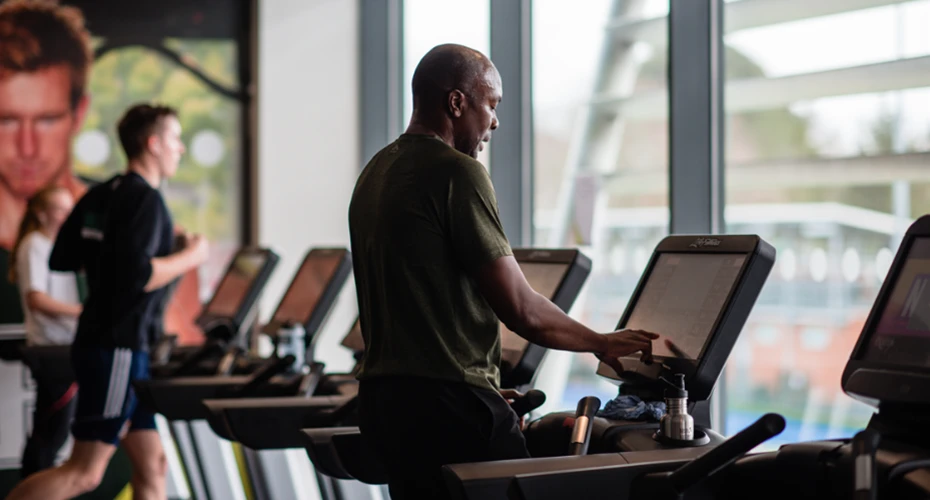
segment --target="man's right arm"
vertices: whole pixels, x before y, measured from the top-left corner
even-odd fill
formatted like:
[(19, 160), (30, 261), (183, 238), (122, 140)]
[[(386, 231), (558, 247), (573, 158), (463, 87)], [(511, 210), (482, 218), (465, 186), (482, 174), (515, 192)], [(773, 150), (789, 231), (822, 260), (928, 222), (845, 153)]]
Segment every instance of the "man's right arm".
[(481, 266), (472, 273), (480, 291), (499, 318), (510, 329), (534, 344), (558, 350), (593, 353), (612, 365), (614, 360), (641, 350), (645, 358), (651, 355), (651, 341), (659, 336), (651, 333), (633, 330), (623, 330), (607, 334), (598, 334), (570, 317), (549, 300), (533, 290), (526, 280), (516, 260), (511, 256), (504, 256)]
[(206, 239), (199, 234), (186, 238), (187, 243), (183, 249), (170, 255), (162, 257), (155, 257), (151, 259), (151, 275), (143, 290), (149, 292), (166, 286), (174, 280), (207, 260), (207, 246)]
[(499, 218), (496, 197), (487, 171), (478, 162), (466, 162), (449, 170), (448, 214), (446, 228), (450, 243), (459, 258), (460, 265), (467, 269), (477, 284), (480, 292), (499, 318), (510, 329), (531, 342), (547, 348), (579, 352), (591, 352), (616, 367), (616, 359), (641, 350), (645, 356), (651, 356), (651, 339), (658, 338), (654, 334), (627, 330), (606, 335), (597, 334), (568, 316), (550, 301), (533, 290), (527, 282), (512, 253)]

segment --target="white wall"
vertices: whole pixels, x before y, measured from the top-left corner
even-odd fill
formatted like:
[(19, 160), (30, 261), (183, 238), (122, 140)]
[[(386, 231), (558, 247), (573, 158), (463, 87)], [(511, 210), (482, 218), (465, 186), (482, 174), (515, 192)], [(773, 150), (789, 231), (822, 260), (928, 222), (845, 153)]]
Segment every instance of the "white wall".
[[(267, 320), (307, 250), (315, 246), (349, 246), (347, 218), (348, 204), (359, 168), (359, 8), (357, 0), (259, 0), (258, 25), (258, 224), (260, 244), (274, 249), (282, 258), (266, 291), (261, 306), (261, 320)], [(317, 358), (327, 363), (327, 369), (343, 370), (352, 367), (351, 355), (338, 345), (357, 314), (353, 285), (346, 287), (317, 344)]]

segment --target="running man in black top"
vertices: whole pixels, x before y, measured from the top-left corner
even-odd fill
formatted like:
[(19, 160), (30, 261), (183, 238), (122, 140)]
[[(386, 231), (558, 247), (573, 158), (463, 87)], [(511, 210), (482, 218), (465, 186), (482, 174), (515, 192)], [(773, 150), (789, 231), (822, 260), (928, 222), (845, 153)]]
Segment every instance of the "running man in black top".
[(50, 268), (61, 271), (85, 269), (89, 289), (72, 349), (72, 363), (78, 387), (78, 404), (72, 430), (75, 441), (70, 459), (61, 466), (32, 476), (12, 491), (7, 500), (35, 499), (51, 500), (72, 498), (97, 487), (118, 444), (123, 446), (132, 464), (133, 499), (166, 499), (166, 460), (151, 410), (139, 406), (131, 382), (149, 377), (149, 342), (158, 327), (158, 316), (166, 284), (207, 260), (207, 242), (201, 235), (184, 236), (186, 243), (181, 250), (171, 254), (174, 240), (173, 222), (158, 187), (175, 173), (185, 148), (181, 140), (181, 127), (173, 108), (138, 104), (126, 112), (117, 129), (129, 162), (127, 172), (91, 189), (79, 202), (60, 231), (50, 258)]

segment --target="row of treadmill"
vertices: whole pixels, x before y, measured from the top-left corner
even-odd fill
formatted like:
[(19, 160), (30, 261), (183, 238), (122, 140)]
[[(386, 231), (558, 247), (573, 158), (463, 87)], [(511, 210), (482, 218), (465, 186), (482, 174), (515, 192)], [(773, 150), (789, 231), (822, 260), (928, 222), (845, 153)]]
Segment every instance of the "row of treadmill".
[[(712, 429), (709, 398), (775, 262), (775, 248), (755, 235), (669, 236), (658, 243), (616, 327), (660, 332), (648, 363), (635, 356), (623, 359), (620, 373), (602, 363), (597, 373), (619, 386), (620, 393), (661, 402), (669, 379), (685, 380), (688, 412), (694, 421), (693, 440), (663, 438), (658, 422), (613, 420), (597, 416), (600, 401), (585, 397), (574, 411), (556, 412), (529, 419), (525, 434), (532, 459), (447, 465), (442, 471), (453, 498), (531, 500), (571, 498), (600, 499), (909, 499), (930, 497), (930, 215), (916, 220), (906, 234), (841, 378), (844, 392), (877, 408), (866, 429), (847, 439), (790, 444), (770, 453), (748, 453), (784, 429), (785, 418), (770, 413), (728, 439)], [(351, 257), (346, 249), (318, 248), (308, 252), (267, 324), (260, 329), (274, 341), (273, 356), (256, 358), (248, 347), (258, 299), (279, 259), (271, 250), (245, 248), (236, 254), (199, 320), (208, 340), (197, 348), (175, 346), (168, 335), (153, 351), (153, 380), (136, 383), (137, 395), (161, 415), (180, 462), (172, 467), (173, 496), (200, 499), (305, 499), (341, 500), (387, 498), (385, 470), (366, 445), (357, 427), (357, 383), (353, 373), (329, 373), (313, 349), (339, 294), (351, 276)], [(568, 312), (591, 271), (591, 261), (578, 250), (515, 249), (514, 254), (531, 286)], [(502, 326), (501, 387), (530, 391), (547, 349), (527, 342)], [(357, 321), (341, 342), (360, 359), (364, 346)], [(527, 414), (543, 400), (529, 397), (513, 404), (518, 413)], [(40, 364), (41, 350), (26, 354)]]

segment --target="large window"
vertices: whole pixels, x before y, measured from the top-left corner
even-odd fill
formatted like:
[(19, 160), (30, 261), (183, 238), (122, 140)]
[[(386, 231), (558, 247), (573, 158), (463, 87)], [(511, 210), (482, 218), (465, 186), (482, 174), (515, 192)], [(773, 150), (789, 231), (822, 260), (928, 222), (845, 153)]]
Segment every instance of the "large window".
[(850, 399), (840, 391), (840, 376), (906, 227), (917, 216), (930, 211), (930, 175), (925, 168), (930, 157), (930, 32), (930, 0), (912, 1), (844, 13), (841, 2), (825, 10), (816, 2), (800, 3), (788, 13), (780, 12), (777, 20), (765, 18), (746, 1), (727, 4), (725, 26), (734, 26), (725, 39), (726, 95), (726, 223), (729, 233), (757, 233), (777, 247), (779, 260), (729, 361), (726, 376), (726, 433), (734, 433), (766, 411), (775, 411), (787, 417), (788, 429), (765, 446), (794, 441), (849, 436), (864, 426), (873, 410)]
[[(668, 12), (668, 0), (637, 2), (598, 0), (570, 3), (559, 0), (536, 0), (533, 4), (533, 77), (534, 159), (534, 245), (540, 247), (579, 247), (593, 260), (593, 271), (571, 314), (599, 332), (613, 331), (656, 243), (667, 233), (668, 209), (668, 116), (648, 103), (667, 99), (667, 23), (659, 17)], [(616, 396), (617, 388), (595, 375), (597, 360), (591, 355), (551, 351), (541, 369), (537, 385), (549, 395), (544, 411), (574, 407), (582, 396), (597, 395), (604, 402)]]

